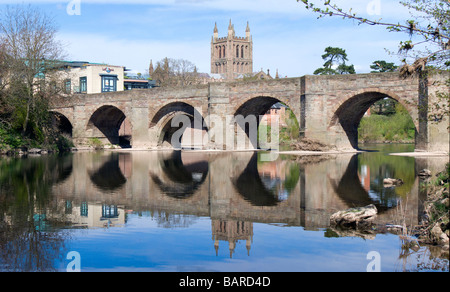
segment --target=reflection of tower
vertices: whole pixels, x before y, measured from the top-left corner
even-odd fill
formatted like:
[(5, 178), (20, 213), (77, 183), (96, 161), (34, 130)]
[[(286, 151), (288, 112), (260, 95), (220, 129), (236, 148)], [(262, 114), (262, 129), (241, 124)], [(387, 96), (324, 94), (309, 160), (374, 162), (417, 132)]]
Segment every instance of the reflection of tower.
[(214, 246), (216, 251), (216, 255), (218, 255), (219, 244), (219, 240), (228, 241), (229, 243), (230, 258), (231, 258), (236, 246), (236, 243), (240, 240), (246, 240), (246, 244), (247, 254), (249, 255), (250, 250), (253, 237), (253, 226), (252, 222), (248, 222), (232, 220), (219, 220), (215, 219), (217, 220), (212, 220), (212, 238), (214, 241)]

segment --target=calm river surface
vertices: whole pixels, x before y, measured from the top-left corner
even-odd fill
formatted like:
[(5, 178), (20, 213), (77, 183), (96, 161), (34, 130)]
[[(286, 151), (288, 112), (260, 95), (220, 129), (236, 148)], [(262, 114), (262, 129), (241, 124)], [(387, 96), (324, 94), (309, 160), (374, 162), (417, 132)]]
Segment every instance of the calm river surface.
[[(283, 272), (298, 271), (366, 271), (372, 264), (374, 251), (381, 271), (410, 271), (449, 270), (449, 260), (434, 257), (433, 249), (423, 247), (416, 251), (402, 249), (400, 237), (387, 231), (370, 234), (347, 233), (329, 228), (329, 216), (334, 212), (356, 206), (375, 204), (379, 211), (378, 224), (398, 224), (401, 210), (406, 210), (406, 221), (418, 224), (424, 194), (419, 189), (418, 171), (424, 168), (437, 172), (442, 170), (446, 160), (442, 158), (414, 158), (387, 155), (391, 152), (413, 151), (413, 145), (364, 145), (364, 149), (379, 150), (360, 154), (309, 156), (280, 155), (276, 161), (264, 162), (260, 160), (261, 153), (247, 152), (139, 152), (83, 152), (57, 156), (0, 157), (0, 271), (65, 271), (70, 268), (84, 271), (163, 271)], [(386, 177), (401, 178), (405, 183), (399, 187), (384, 187), (382, 181)]]

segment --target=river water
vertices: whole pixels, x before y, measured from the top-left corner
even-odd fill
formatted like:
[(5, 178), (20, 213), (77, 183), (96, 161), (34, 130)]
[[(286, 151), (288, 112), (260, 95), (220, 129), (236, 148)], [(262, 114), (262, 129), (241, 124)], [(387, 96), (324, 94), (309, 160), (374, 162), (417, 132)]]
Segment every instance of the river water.
[[(424, 195), (419, 186), (418, 171), (426, 167), (436, 173), (443, 169), (447, 157), (417, 158), (388, 155), (392, 152), (409, 152), (414, 150), (413, 145), (363, 145), (370, 151), (358, 154), (294, 156), (281, 154), (275, 161), (262, 161), (260, 152), (201, 152), (175, 151), (85, 152), (57, 155), (0, 158), (0, 271), (87, 271), (264, 272), (331, 271), (434, 271), (449, 271), (449, 261), (438, 257), (431, 247), (422, 247), (418, 250), (402, 249), (400, 236), (381, 227), (375, 232), (362, 233), (336, 230), (329, 226), (329, 216), (336, 211), (375, 203), (378, 211), (377, 225), (396, 224), (404, 220), (410, 224), (417, 224), (421, 214)], [(386, 177), (401, 178), (405, 183), (397, 187), (384, 187), (382, 180)]]

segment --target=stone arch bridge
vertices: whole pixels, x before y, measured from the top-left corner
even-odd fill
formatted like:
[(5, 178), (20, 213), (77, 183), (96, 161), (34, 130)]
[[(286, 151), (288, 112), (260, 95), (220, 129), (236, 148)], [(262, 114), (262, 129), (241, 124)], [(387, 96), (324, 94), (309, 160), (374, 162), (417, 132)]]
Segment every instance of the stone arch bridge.
[[(147, 149), (157, 147), (169, 142), (179, 127), (170, 125), (172, 121), (179, 113), (188, 117), (192, 128), (200, 130), (204, 133), (209, 133), (212, 125), (206, 117), (216, 116), (222, 118), (225, 129), (231, 129), (232, 133), (237, 134), (235, 122), (226, 117), (262, 115), (275, 103), (282, 102), (292, 110), (299, 123), (301, 136), (314, 139), (343, 150), (357, 148), (357, 129), (360, 121), (367, 110), (374, 102), (387, 97), (397, 100), (407, 109), (414, 122), (416, 130), (416, 150), (427, 151), (449, 151), (448, 117), (438, 117), (433, 121), (429, 121), (429, 107), (437, 101), (437, 92), (448, 92), (448, 87), (443, 84), (449, 75), (433, 75), (424, 80), (418, 77), (402, 78), (396, 73), (374, 73), (366, 74), (323, 76), (307, 76), (292, 78), (243, 82), (242, 81), (205, 84), (174, 88), (160, 88), (85, 95), (79, 94), (58, 97), (53, 100), (51, 108), (59, 128), (71, 136), (76, 147), (88, 146), (94, 137), (105, 143), (120, 144), (121, 128), (125, 124), (130, 147)], [(223, 148), (223, 140), (210, 139), (208, 144), (200, 143), (203, 148)], [(245, 144), (253, 149), (259, 146), (250, 139), (250, 144)], [(249, 136), (249, 127), (244, 125), (243, 131)], [(194, 124), (197, 120), (193, 117), (200, 117), (201, 123)]]

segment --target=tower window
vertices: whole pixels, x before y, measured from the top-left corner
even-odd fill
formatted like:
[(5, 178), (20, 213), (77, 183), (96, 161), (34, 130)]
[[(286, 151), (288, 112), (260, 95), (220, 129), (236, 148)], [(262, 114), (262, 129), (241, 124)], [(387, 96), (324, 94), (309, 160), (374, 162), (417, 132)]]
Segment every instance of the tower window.
[(241, 46), (241, 58), (244, 58), (244, 46)]

